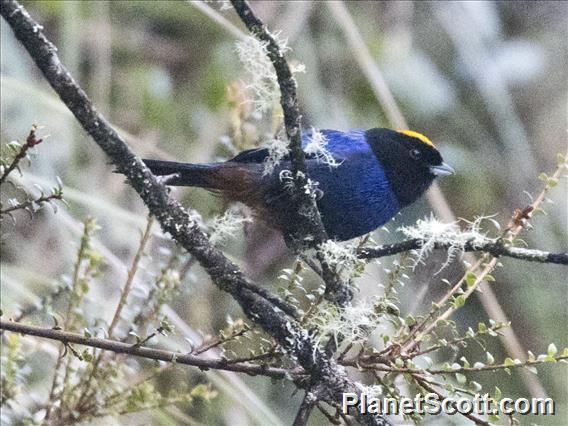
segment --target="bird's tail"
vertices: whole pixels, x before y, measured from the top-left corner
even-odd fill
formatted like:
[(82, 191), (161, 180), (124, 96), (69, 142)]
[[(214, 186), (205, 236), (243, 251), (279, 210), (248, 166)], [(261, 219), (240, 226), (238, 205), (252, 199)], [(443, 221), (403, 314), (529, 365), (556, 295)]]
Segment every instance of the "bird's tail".
[(253, 203), (260, 196), (257, 165), (232, 162), (197, 164), (145, 159), (143, 161), (150, 170), (158, 176), (178, 175), (169, 177), (166, 184), (170, 186), (184, 186), (199, 187), (214, 191), (219, 191), (226, 195), (229, 199), (246, 203)]
[(142, 159), (146, 166), (157, 176), (165, 176), (177, 174), (179, 176), (173, 176), (167, 181), (167, 185), (176, 186), (189, 186), (206, 188), (211, 189), (219, 189), (215, 183), (214, 175), (216, 175), (216, 169), (221, 165), (217, 163), (203, 164), (196, 164), (157, 160)]

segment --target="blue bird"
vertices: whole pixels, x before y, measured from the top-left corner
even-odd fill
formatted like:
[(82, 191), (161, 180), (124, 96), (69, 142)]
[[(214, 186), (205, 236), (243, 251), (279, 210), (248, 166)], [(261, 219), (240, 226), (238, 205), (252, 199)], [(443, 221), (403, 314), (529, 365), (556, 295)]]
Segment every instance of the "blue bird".
[[(428, 188), (437, 176), (454, 174), (453, 168), (444, 162), (439, 152), (428, 138), (421, 134), (408, 130), (396, 131), (383, 128), (365, 130), (356, 129), (347, 131), (325, 130), (320, 131), (326, 143), (325, 148), (334, 159), (335, 165), (331, 165), (316, 154), (306, 154), (306, 166), (309, 177), (319, 183), (318, 189), (322, 192), (317, 201), (323, 224), (330, 238), (343, 241), (363, 235), (374, 230), (388, 221), (401, 209), (417, 200)], [(167, 185), (200, 187), (222, 194), (232, 201), (241, 202), (251, 207), (259, 218), (286, 235), (294, 227), (295, 213), (282, 181), (283, 171), (290, 168), (289, 159), (284, 158), (271, 174), (265, 174), (265, 161), (270, 154), (267, 148), (246, 150), (226, 162), (195, 164), (155, 160), (143, 160), (153, 173), (160, 176), (173, 175), (167, 181)], [(303, 149), (313, 140), (310, 131), (303, 134)]]

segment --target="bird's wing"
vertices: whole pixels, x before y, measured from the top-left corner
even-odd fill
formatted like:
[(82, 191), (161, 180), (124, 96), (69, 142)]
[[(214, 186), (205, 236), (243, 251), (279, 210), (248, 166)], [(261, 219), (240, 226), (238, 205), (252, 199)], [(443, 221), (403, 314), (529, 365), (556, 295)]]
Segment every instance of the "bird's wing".
[[(325, 137), (321, 147), (327, 150), (334, 158), (338, 162), (343, 160), (351, 154), (369, 150), (369, 146), (366, 142), (364, 130), (351, 130), (347, 132), (332, 130), (320, 130), (319, 133)], [(242, 163), (254, 163), (259, 164), (265, 161), (269, 157), (270, 153), (268, 148), (257, 148), (244, 151), (228, 161)], [(303, 133), (302, 144), (304, 151), (313, 139), (313, 131), (307, 131)], [(318, 159), (320, 156), (316, 149), (306, 154), (306, 159)], [(290, 158), (286, 155), (282, 160), (286, 161)]]

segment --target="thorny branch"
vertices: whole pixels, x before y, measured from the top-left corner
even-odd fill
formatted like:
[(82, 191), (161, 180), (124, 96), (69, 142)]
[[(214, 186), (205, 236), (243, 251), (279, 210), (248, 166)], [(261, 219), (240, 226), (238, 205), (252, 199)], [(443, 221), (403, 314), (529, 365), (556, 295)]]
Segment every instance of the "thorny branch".
[[(316, 345), (311, 335), (294, 320), (295, 312), (286, 304), (251, 281), (219, 250), (212, 246), (191, 215), (176, 201), (170, 198), (166, 189), (132, 152), (106, 119), (95, 109), (90, 100), (59, 59), (56, 48), (44, 35), (41, 27), (16, 0), (1, 0), (0, 12), (11, 27), (16, 37), (26, 49), (46, 79), (83, 127), (108, 156), (118, 172), (124, 174), (128, 182), (139, 195), (160, 224), (164, 232), (171, 234), (174, 239), (196, 258), (218, 288), (231, 294), (240, 305), (247, 317), (259, 325), (277, 341), (303, 368), (310, 375), (317, 379), (317, 392), (320, 399), (332, 403), (339, 401), (342, 393), (358, 391), (356, 385), (348, 379), (346, 372), (342, 369)], [(362, 415), (353, 409), (353, 413), (359, 421), (367, 424), (384, 425), (389, 423), (381, 416)]]

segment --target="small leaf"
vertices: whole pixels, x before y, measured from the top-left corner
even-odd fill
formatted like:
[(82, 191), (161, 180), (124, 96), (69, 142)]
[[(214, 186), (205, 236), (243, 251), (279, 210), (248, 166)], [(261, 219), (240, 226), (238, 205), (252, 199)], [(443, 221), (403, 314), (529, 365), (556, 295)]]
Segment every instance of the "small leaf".
[(463, 307), (465, 304), (466, 299), (465, 298), (463, 295), (458, 295), (460, 296), (455, 297), (453, 303), (454, 307), (457, 308)]
[(490, 352), (486, 352), (486, 360), (487, 364), (491, 365), (494, 364), (495, 361), (493, 356)]
[(496, 400), (500, 400), (502, 397), (502, 392), (499, 387), (495, 387), (494, 396), (494, 397)]
[(476, 281), (477, 277), (472, 271), (468, 271), (466, 274), (465, 280), (468, 287), (468, 288), (474, 285), (475, 281)]
[(557, 348), (554, 343), (550, 343), (547, 350), (547, 354), (552, 357), (554, 357), (557, 353), (558, 352)]
[(474, 391), (476, 392), (480, 392), (482, 390), (482, 386), (478, 382), (472, 381), (469, 384), (470, 388)]
[(414, 326), (412, 325), (416, 324), (416, 320), (412, 315), (408, 315), (405, 319), (405, 324), (408, 326)]

